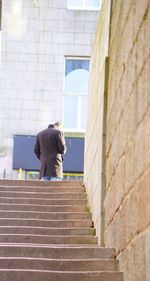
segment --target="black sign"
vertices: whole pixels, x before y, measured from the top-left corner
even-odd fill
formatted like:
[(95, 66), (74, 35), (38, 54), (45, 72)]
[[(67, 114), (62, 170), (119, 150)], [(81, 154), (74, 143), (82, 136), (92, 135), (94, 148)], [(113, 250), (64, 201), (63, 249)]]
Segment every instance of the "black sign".
[[(36, 136), (15, 135), (14, 138), (13, 160), (13, 169), (17, 169), (22, 168), (23, 170), (32, 171), (38, 171), (40, 166), (40, 162), (36, 157), (34, 153), (34, 147), (36, 139)], [(66, 140), (67, 148), (67, 152), (64, 156), (63, 171), (66, 173), (82, 173), (83, 171), (84, 155), (84, 138), (78, 138), (66, 137), (65, 140)]]

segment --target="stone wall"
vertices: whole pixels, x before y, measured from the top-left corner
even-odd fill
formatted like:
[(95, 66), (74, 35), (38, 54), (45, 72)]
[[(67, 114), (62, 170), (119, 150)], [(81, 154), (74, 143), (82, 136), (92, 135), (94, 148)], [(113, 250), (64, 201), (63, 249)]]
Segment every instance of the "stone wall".
[(99, 243), (102, 243), (102, 238), (101, 234), (102, 230), (102, 225), (103, 223), (101, 217), (102, 208), (101, 204), (102, 198), (102, 179), (101, 181), (102, 173), (102, 153), (103, 141), (104, 103), (105, 79), (105, 61), (108, 54), (109, 31), (110, 9), (110, 0), (103, 2), (101, 11), (93, 50), (92, 54), (90, 70), (89, 97), (88, 115), (89, 117), (86, 133), (85, 148), (84, 181), (88, 194), (89, 199), (97, 234), (99, 238)]
[[(99, 243), (101, 240), (101, 224), (102, 216), (101, 214), (103, 202), (105, 206), (105, 229), (104, 233), (105, 241), (105, 246), (116, 248), (116, 255), (120, 262), (120, 269), (124, 271), (125, 281), (150, 281), (150, 170), (150, 89), (149, 85), (150, 77), (150, 1), (129, 0), (125, 1), (115, 0), (111, 1), (110, 36), (108, 43), (108, 29), (109, 15), (106, 8), (108, 1), (104, 1), (103, 6), (105, 10), (105, 16), (101, 12), (92, 57), (89, 90), (89, 115), (86, 139), (85, 154), (85, 184), (87, 188), (94, 221), (99, 239)], [(107, 98), (107, 107), (105, 112), (103, 107), (104, 93), (104, 62), (107, 55), (107, 43), (109, 46), (109, 72)], [(103, 167), (106, 160), (106, 188), (105, 201), (102, 197), (105, 187), (102, 185)], [(102, 161), (105, 147), (103, 136), (104, 129), (103, 114), (106, 119), (106, 148), (105, 161)], [(103, 48), (105, 45), (105, 52)]]
[(111, 20), (111, 31), (109, 49), (110, 64), (109, 69), (108, 98), (107, 133), (107, 192), (105, 201), (106, 219), (105, 240), (106, 246), (115, 247), (117, 255), (120, 261), (121, 268), (125, 273), (125, 281), (146, 281), (150, 280), (150, 273), (149, 269), (150, 261), (150, 89), (149, 85), (150, 77), (150, 46), (149, 42), (150, 36), (150, 1), (146, 0), (140, 1), (139, 0), (133, 1), (132, 0), (124, 1), (117, 0), (113, 2)]

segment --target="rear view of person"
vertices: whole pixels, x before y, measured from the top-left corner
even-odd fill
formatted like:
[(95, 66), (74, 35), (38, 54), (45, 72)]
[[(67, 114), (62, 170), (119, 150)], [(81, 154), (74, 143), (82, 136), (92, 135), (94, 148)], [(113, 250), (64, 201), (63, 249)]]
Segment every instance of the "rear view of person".
[(34, 149), (34, 152), (41, 163), (40, 172), (40, 178), (44, 180), (62, 180), (63, 176), (63, 154), (65, 154), (66, 150), (67, 149), (63, 132), (61, 131), (62, 125), (61, 123), (57, 122), (54, 125), (50, 124), (47, 129), (43, 130), (42, 131), (38, 133)]

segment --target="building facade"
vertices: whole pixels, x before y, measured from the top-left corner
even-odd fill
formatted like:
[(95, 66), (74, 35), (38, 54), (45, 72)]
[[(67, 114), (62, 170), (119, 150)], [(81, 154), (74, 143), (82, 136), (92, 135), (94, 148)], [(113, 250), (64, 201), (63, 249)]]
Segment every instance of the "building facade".
[(116, 251), (116, 256), (119, 260), (121, 271), (123, 271), (125, 281), (150, 281), (150, 275), (150, 168), (150, 89), (149, 85), (150, 77), (150, 46), (149, 42), (150, 34), (150, 1), (146, 0), (141, 1), (135, 0), (122, 1), (118, 0), (104, 0), (102, 6), (93, 50), (91, 60), (91, 67), (89, 87), (89, 98), (88, 121), (86, 136), (85, 159), (85, 168), (84, 183), (87, 189), (93, 216), (94, 223), (99, 237), (99, 243), (108, 247), (115, 247)]
[(38, 131), (46, 128), (48, 124), (58, 121), (62, 121), (65, 127), (65, 131), (70, 135), (71, 133), (80, 134), (84, 134), (86, 124), (87, 106), (87, 86), (89, 67), (89, 63), (93, 40), (95, 35), (100, 6), (100, 1), (82, 1), (58, 0), (4, 0), (2, 4), (1, 31), (1, 65), (0, 88), (0, 177), (12, 178), (17, 176), (12, 171), (13, 135), (36, 135)]

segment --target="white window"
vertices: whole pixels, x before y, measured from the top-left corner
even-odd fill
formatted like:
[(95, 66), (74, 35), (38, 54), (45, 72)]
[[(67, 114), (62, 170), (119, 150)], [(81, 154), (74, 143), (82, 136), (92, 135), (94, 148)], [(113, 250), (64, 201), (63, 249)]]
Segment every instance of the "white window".
[(87, 119), (87, 104), (88, 86), (89, 64), (89, 58), (66, 58), (65, 63), (65, 74), (64, 95), (64, 96), (63, 119), (65, 131), (85, 131)]
[(79, 10), (98, 10), (100, 9), (101, 1), (102, 0), (68, 0), (67, 5), (68, 9)]

